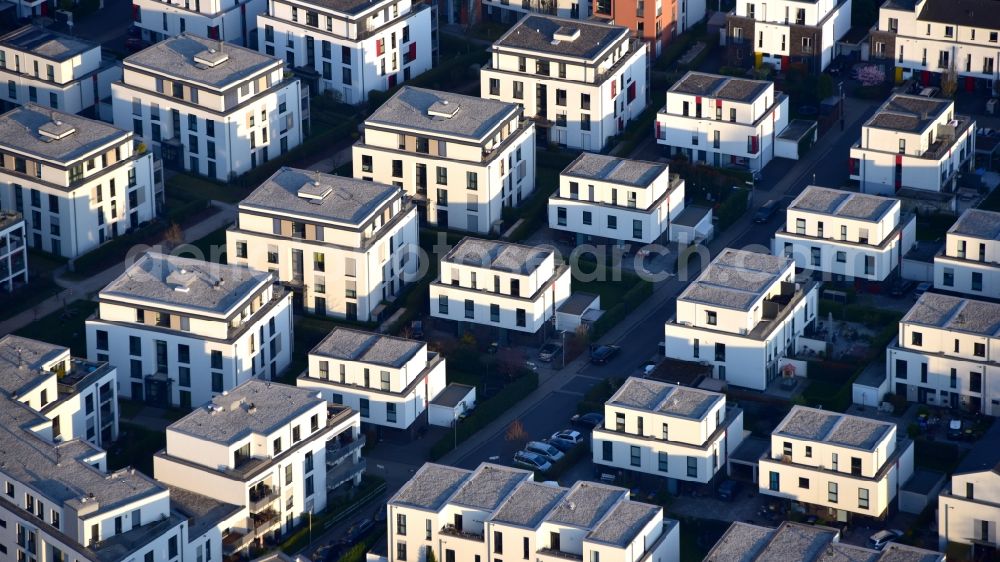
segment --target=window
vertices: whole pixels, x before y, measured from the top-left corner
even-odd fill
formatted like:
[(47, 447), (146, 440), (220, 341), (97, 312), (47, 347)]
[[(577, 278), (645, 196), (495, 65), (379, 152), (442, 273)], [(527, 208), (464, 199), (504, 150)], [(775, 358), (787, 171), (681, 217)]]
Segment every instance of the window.
[(812, 266), (817, 266), (817, 267), (821, 265), (821, 249), (818, 247), (810, 247), (810, 256), (811, 254), (810, 262)]
[(974, 343), (974, 356), (979, 357), (985, 357), (985, 353), (986, 347), (985, 343), (976, 342), (978, 343)]
[(828, 482), (828, 501), (831, 503), (838, 503), (838, 484), (835, 482)]
[(954, 268), (943, 268), (943, 277), (942, 282), (944, 287), (954, 287)]
[(362, 398), (360, 402), (359, 406), (361, 417), (366, 418), (370, 418), (370, 407), (369, 400)]
[(407, 561), (407, 551), (405, 542), (397, 542), (397, 554), (396, 559), (402, 561)]
[(444, 315), (448, 315), (448, 303), (449, 301), (447, 295), (439, 295), (438, 301), (439, 307), (439, 313)]
[(557, 217), (557, 226), (567, 226), (567, 209), (564, 207), (556, 207)]
[(869, 509), (869, 493), (868, 489), (864, 488), (858, 488), (858, 507), (861, 509)]
[(911, 332), (911, 344), (917, 346), (922, 346), (922, 333), (918, 332)]
[(493, 541), (494, 547), (493, 552), (496, 554), (502, 554), (503, 550), (502, 532), (494, 530), (493, 537)]
[(643, 235), (643, 226), (641, 220), (633, 220), (633, 238), (637, 239), (641, 239)]
[(994, 43), (998, 42), (998, 32), (994, 31), (989, 33), (989, 42)]
[(500, 308), (498, 304), (490, 304), (490, 322), (500, 322)]
[(726, 353), (726, 347), (724, 343), (715, 343), (715, 360), (724, 362)]
[(602, 460), (607, 461), (613, 461), (613, 443), (610, 441), (602, 441)]
[(769, 474), (769, 490), (774, 491), (780, 491), (780, 475), (778, 472), (770, 471)]
[(617, 229), (617, 217), (613, 215), (609, 215), (607, 218), (607, 228), (613, 230)]
[(846, 252), (844, 251), (837, 251), (835, 255), (836, 257), (836, 262), (839, 263), (846, 263)]
[(397, 531), (396, 531), (398, 535), (405, 536), (406, 534), (406, 515), (401, 513), (397, 514), (397, 519), (396, 523)]
[(472, 190), (478, 190), (478, 173), (471, 171), (467, 171), (466, 175), (467, 177), (467, 189)]
[(717, 312), (709, 310), (706, 313), (706, 325), (717, 325)]
[(971, 290), (976, 291), (983, 291), (983, 276), (982, 272), (972, 272), (971, 281)]
[(696, 457), (692, 456), (687, 456), (687, 476), (689, 477), (696, 478), (698, 475), (698, 461)]
[(582, 214), (582, 221), (583, 225), (592, 225), (592, 213), (589, 211), (583, 211)]
[(630, 465), (637, 467), (641, 466), (641, 451), (640, 447), (636, 446), (630, 446)]
[(212, 372), (212, 392), (219, 393), (223, 392), (223, 377), (221, 372)]
[(526, 313), (524, 309), (516, 309), (516, 325), (519, 327), (526, 327)]

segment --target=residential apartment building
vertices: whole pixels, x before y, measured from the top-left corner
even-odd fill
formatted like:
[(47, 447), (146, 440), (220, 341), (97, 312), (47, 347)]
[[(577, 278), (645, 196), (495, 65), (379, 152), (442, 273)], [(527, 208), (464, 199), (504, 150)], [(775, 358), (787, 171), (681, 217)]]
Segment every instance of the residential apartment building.
[(851, 28), (852, 0), (821, 0), (806, 3), (793, 0), (782, 0), (777, 2), (762, 0), (750, 0), (746, 2), (737, 2), (734, 10), (727, 15), (726, 27), (727, 63), (736, 66), (758, 66), (763, 63), (771, 64), (778, 70), (785, 70), (794, 65), (802, 65), (808, 72), (817, 73), (824, 71), (836, 56), (836, 44)]
[(886, 370), (891, 392), (915, 402), (967, 410), (988, 415), (1000, 415), (1000, 371), (995, 360), (1000, 352), (1000, 305), (992, 302), (925, 292), (900, 321), (898, 337), (887, 347)]
[(651, 2), (630, 2), (622, 0), (593, 0), (593, 17), (597, 20), (609, 21), (629, 28), (632, 34), (649, 45), (650, 51), (656, 59), (662, 54), (662, 50), (670, 41), (688, 30), (707, 16), (707, 4), (706, 0), (682, 0), (675, 2), (665, 2), (661, 0), (655, 0)]
[(0, 338), (0, 392), (8, 400), (21, 402), (52, 421), (52, 437), (66, 441), (80, 439), (98, 447), (107, 446), (118, 437), (118, 413), (115, 369), (106, 363), (95, 363), (70, 356), (69, 348), (10, 334)]
[(439, 277), (430, 284), (430, 312), (432, 317), (464, 323), (494, 327), (502, 334), (509, 330), (535, 334), (548, 322), (554, 318), (556, 309), (570, 296), (571, 272), (566, 264), (556, 264), (554, 251), (511, 243), (465, 237), (441, 259)]
[(970, 208), (961, 215), (945, 236), (945, 243), (941, 250), (934, 258), (934, 284), (937, 289), (991, 299), (1000, 299), (1000, 213)]
[(586, 20), (591, 19), (593, 7), (589, 1), (569, 0), (481, 0), (485, 18), (503, 23), (515, 23), (524, 16), (533, 14), (555, 16), (561, 18), (570, 18), (580, 20)]
[[(55, 433), (66, 424), (58, 424), (28, 403), (12, 398), (7, 391), (0, 391), (0, 479), (4, 488), (0, 500), (0, 552), (4, 560), (82, 560), (98, 562), (122, 562), (128, 560), (145, 560), (153, 562), (183, 562), (184, 544), (188, 537), (188, 521), (172, 512), (168, 489), (132, 468), (109, 471), (106, 451), (85, 440)], [(3, 353), (7, 365), (10, 340), (5, 340)], [(50, 402), (45, 408), (63, 408)], [(4, 367), (5, 375), (12, 369)], [(47, 381), (42, 388), (52, 386)]]
[(945, 554), (890, 541), (880, 550), (857, 546), (840, 541), (841, 531), (837, 528), (818, 525), (784, 521), (775, 529), (735, 520), (703, 560), (711, 562), (719, 562), (725, 560), (735, 560), (750, 562), (780, 559), (786, 562), (826, 562), (830, 560), (843, 560), (877, 562), (945, 562)]
[(772, 253), (794, 259), (797, 268), (807, 269), (838, 280), (854, 278), (882, 282), (901, 264), (902, 258), (916, 243), (916, 215), (902, 212), (900, 200), (893, 198), (862, 194), (808, 185), (787, 207), (785, 224), (776, 233), (772, 243)]
[(382, 0), (371, 2), (364, 0), (330, 3), (302, 0), (269, 0), (267, 12), (258, 16), (258, 43), (262, 52), (285, 60), (289, 67), (306, 70), (317, 77), (310, 83), (310, 90), (329, 94), (348, 104), (359, 104), (366, 101), (370, 91), (386, 91), (423, 73), (432, 67), (435, 44), (436, 22), (431, 5), (417, 0)]
[(523, 110), (515, 104), (452, 93), (404, 86), (365, 120), (363, 137), (353, 147), (353, 177), (402, 187), (416, 201), (421, 219), (440, 228), (458, 229), (478, 233), (492, 232), (500, 224), (503, 208), (517, 205), (534, 190), (535, 164), (535, 126), (523, 118)]
[(666, 147), (668, 155), (683, 155), (690, 161), (717, 166), (746, 168), (759, 173), (776, 155), (776, 138), (788, 125), (788, 97), (783, 93), (775, 91), (773, 82), (752, 80), (695, 72), (689, 72), (667, 91), (666, 104), (656, 115), (655, 134), (657, 143)]
[(655, 560), (673, 562), (679, 561), (679, 523), (663, 517), (662, 507), (633, 501), (626, 489), (588, 481), (579, 481), (569, 488), (533, 482), (532, 472), (484, 462), (474, 471), (427, 463), (387, 502), (388, 562), (426, 562), (431, 552), (436, 560), (473, 560), (475, 556), (484, 560), (503, 555), (520, 559), (534, 559), (550, 562), (567, 559), (624, 562), (631, 560)]
[(111, 82), (121, 79), (122, 71), (113, 57), (104, 58), (100, 44), (65, 35), (34, 25), (27, 25), (0, 37), (0, 84), (6, 83), (6, 88), (0, 87), (0, 99), (5, 110), (24, 104), (31, 103), (74, 114), (95, 107), (101, 100), (110, 96)]
[(937, 509), (937, 525), (940, 550), (947, 550), (950, 543), (965, 545), (971, 550), (970, 559), (995, 554), (1000, 543), (999, 529), (1000, 521), (1000, 425), (994, 425), (977, 441), (963, 458), (951, 475), (949, 484), (939, 493)]
[(898, 94), (893, 94), (863, 126), (860, 141), (850, 149), (850, 178), (858, 182), (863, 192), (890, 196), (904, 188), (934, 192), (952, 192), (956, 189), (958, 172), (964, 167), (969, 171), (974, 161), (976, 124), (970, 117), (955, 114), (953, 100)]
[(298, 387), (318, 391), (328, 402), (348, 406), (359, 412), (362, 425), (388, 430), (400, 430), (412, 432), (426, 426), (428, 405), (446, 386), (446, 361), (442, 354), (429, 350), (426, 342), (336, 326), (333, 331), (309, 352), (308, 369), (297, 378)]
[(199, 494), (238, 508), (227, 520), (222, 537), (223, 552), (227, 555), (243, 550), (251, 544), (286, 534), (312, 514), (322, 512), (327, 506), (327, 492), (339, 486), (359, 484), (365, 466), (360, 452), (365, 440), (360, 433), (359, 414), (349, 408), (330, 405), (313, 391), (251, 378), (225, 395), (216, 395), (204, 408), (198, 408), (166, 429), (166, 447), (153, 457), (155, 478), (165, 484)]
[(290, 362), (292, 343), (291, 294), (280, 285), (271, 273), (259, 272), (240, 266), (219, 264), (149, 252), (127, 267), (125, 272), (100, 291), (98, 311), (86, 323), (88, 359), (111, 363), (118, 371), (119, 394), (130, 399), (188, 408), (202, 404), (252, 378), (274, 379)]
[(997, 46), (1000, 41), (1000, 23), (991, 17), (995, 7), (989, 0), (963, 0), (959, 6), (944, 0), (916, 0), (905, 2), (884, 2), (880, 8), (877, 22), (870, 34), (870, 57), (894, 64), (896, 81), (915, 78), (923, 85), (938, 84), (944, 72), (952, 68), (960, 79), (959, 88), (968, 91), (978, 89), (992, 91), (998, 75)]
[(621, 133), (629, 122), (638, 117), (648, 104), (646, 46), (631, 38), (627, 27), (537, 15), (528, 15), (492, 44), (490, 60), (480, 72), (481, 94), (484, 98), (516, 103), (522, 107), (525, 116), (535, 120), (539, 146), (555, 144), (576, 149), (601, 151), (611, 138)]
[(759, 461), (760, 480), (759, 489), (761, 494), (788, 499), (814, 512), (838, 521), (848, 521), (851, 516), (863, 516), (882, 519), (889, 515), (899, 490), (913, 474), (913, 442), (898, 433), (896, 425), (890, 422), (795, 405), (772, 433), (770, 450)]
[(0, 210), (0, 289), (9, 293), (15, 289), (28, 283), (29, 279), (25, 224), (23, 217), (20, 213)]
[(28, 103), (0, 116), (0, 207), (23, 214), (28, 247), (68, 258), (75, 258), (122, 234), (133, 230), (154, 217), (162, 192), (155, 177), (153, 154), (138, 148), (133, 134), (102, 122)]
[(257, 16), (267, 12), (267, 0), (132, 0), (132, 25), (138, 29), (143, 40), (152, 43), (161, 41), (187, 33), (215, 40), (252, 48), (256, 48)]
[(679, 481), (701, 484), (712, 482), (720, 471), (724, 473), (730, 455), (743, 441), (743, 411), (727, 403), (724, 394), (631, 376), (605, 404), (603, 426), (595, 428), (592, 434), (593, 461), (600, 471), (666, 478), (671, 492), (676, 493)]
[(786, 357), (794, 355), (797, 348), (797, 339), (817, 317), (817, 284), (813, 281), (798, 283), (795, 279), (795, 262), (789, 258), (727, 248), (723, 250), (677, 298), (677, 314), (665, 324), (665, 355), (670, 358), (711, 364), (714, 377), (734, 385), (763, 391), (770, 382), (780, 375)]
[(130, 129), (147, 144), (165, 165), (226, 182), (301, 144), (308, 124), (308, 90), (299, 80), (286, 78), (282, 60), (250, 50), (187, 33), (162, 41), (125, 59), (123, 80), (112, 85), (114, 124)]
[(652, 244), (676, 239), (671, 233), (671, 225), (684, 210), (685, 184), (681, 176), (669, 174), (669, 165), (583, 152), (560, 173), (559, 189), (548, 198), (549, 228), (575, 233), (578, 241), (591, 240), (610, 240), (619, 243)]
[(256, 270), (273, 272), (279, 280), (287, 284), (306, 312), (363, 321), (378, 320), (386, 302), (394, 300), (417, 270), (418, 226), (416, 209), (400, 187), (297, 169), (282, 167), (240, 203), (237, 221), (227, 232), (227, 254), (230, 263), (248, 266)]

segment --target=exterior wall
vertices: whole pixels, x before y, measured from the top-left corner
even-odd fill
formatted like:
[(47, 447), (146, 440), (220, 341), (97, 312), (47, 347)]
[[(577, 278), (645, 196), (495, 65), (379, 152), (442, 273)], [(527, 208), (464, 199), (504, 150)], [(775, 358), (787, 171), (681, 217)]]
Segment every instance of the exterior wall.
[(705, 0), (682, 0), (676, 3), (669, 3), (659, 0), (638, 5), (635, 3), (618, 0), (593, 0), (592, 11), (594, 19), (608, 21), (628, 27), (635, 36), (649, 45), (650, 53), (655, 57), (659, 57), (664, 47), (675, 37), (697, 23), (705, 16), (706, 4)]
[[(442, 277), (430, 285), (430, 309), (432, 317), (463, 322), (468, 322), (528, 333), (537, 333), (544, 323), (554, 316), (556, 310), (570, 295), (571, 274), (569, 268), (555, 271), (539, 279), (535, 286), (542, 288), (551, 278), (551, 288), (530, 291), (523, 285), (519, 296), (514, 296), (507, 293), (495, 293), (490, 290), (472, 288), (466, 283), (457, 286), (449, 284), (444, 276), (447, 264), (442, 263)], [(484, 268), (476, 268), (481, 270), (480, 276), (485, 281), (500, 273)], [(499, 306), (499, 322), (491, 321), (491, 308), (494, 304)], [(525, 326), (517, 326), (517, 310), (525, 310)], [(473, 318), (466, 317), (465, 302), (473, 302)], [(447, 310), (440, 306), (442, 297), (447, 299)]]
[[(205, 91), (198, 97), (204, 101), (195, 104), (157, 93), (155, 81), (126, 67), (123, 81), (112, 84), (112, 106), (115, 126), (135, 132), (165, 164), (225, 182), (299, 145), (304, 138), (303, 103), (304, 91), (299, 80), (284, 81), (280, 77), (281, 69), (274, 70), (273, 86), (258, 95), (238, 100), (238, 105), (228, 107), (218, 92)], [(180, 145), (175, 156), (164, 150), (161, 142), (175, 138)], [(172, 116), (177, 111), (181, 130), (174, 130)], [(192, 115), (196, 128), (187, 128)], [(266, 115), (266, 119), (253, 120), (251, 116)], [(214, 135), (209, 133), (208, 122), (212, 123)]]
[(112, 367), (107, 367), (103, 374), (83, 388), (78, 388), (75, 393), (61, 398), (56, 406), (46, 409), (43, 415), (53, 420), (54, 430), (65, 440), (79, 439), (87, 441), (98, 447), (111, 446), (111, 441), (118, 440), (118, 430), (119, 412), (117, 402), (117, 371)]
[[(939, 545), (941, 549), (946, 548), (948, 542), (971, 545), (974, 541), (996, 544), (1000, 541), (997, 534), (1000, 521), (1000, 478), (997, 474), (988, 471), (958, 474), (952, 476), (950, 488), (942, 492), (939, 497), (937, 513), (938, 519)], [(971, 490), (972, 496), (968, 495)]]
[(243, 2), (236, 0), (196, 0), (192, 9), (190, 1), (174, 0), (167, 2), (152, 0), (133, 0), (133, 25), (141, 30), (142, 38), (147, 41), (155, 42), (187, 32), (252, 48), (256, 32), (257, 16), (267, 12), (267, 0), (250, 0)]
[(936, 288), (944, 290), (995, 299), (1000, 298), (1000, 268), (995, 264), (1000, 263), (1000, 242), (990, 239), (986, 239), (952, 233), (947, 233), (945, 239), (945, 244), (942, 250), (934, 259), (933, 283)]
[[(11, 221), (7, 226), (0, 228), (0, 290), (11, 292), (21, 284), (27, 284), (29, 280), (28, 267), (28, 256), (26, 242), (26, 230), (23, 216), (15, 215), (0, 216), (0, 222)], [(3, 204), (2, 196), (0, 196), (0, 204)]]
[[(377, 8), (369, 20), (345, 20), (343, 14), (326, 10), (321, 5), (307, 2), (270, 2), (269, 12), (258, 17), (258, 42), (261, 51), (285, 60), (293, 67), (309, 67), (319, 75), (319, 92), (327, 92), (346, 103), (357, 104), (365, 102), (370, 91), (386, 91), (423, 73), (432, 67), (432, 10), (425, 5), (414, 8), (410, 0), (404, 0), (392, 5), (400, 14), (398, 18), (380, 17)], [(318, 12), (319, 27), (304, 26), (306, 12)], [(360, 29), (367, 25), (374, 26), (370, 30)], [(313, 52), (308, 52), (311, 43)]]
[[(807, 220), (805, 235), (795, 234), (795, 220), (800, 213), (788, 210), (788, 220), (784, 230), (777, 231), (772, 242), (772, 255), (783, 255), (793, 258), (797, 267), (836, 275), (880, 281), (884, 281), (900, 265), (902, 257), (914, 246), (916, 226), (915, 216), (911, 215), (905, 218), (905, 224), (897, 227), (900, 218), (898, 204), (895, 211), (880, 224), (857, 221), (832, 216), (810, 217), (823, 219), (824, 231), (833, 236), (840, 236), (841, 226), (848, 226), (847, 241), (818, 236), (815, 220)], [(857, 242), (859, 229), (868, 229), (872, 241), (883, 240), (871, 245)], [(813, 262), (813, 248), (820, 249), (819, 264)], [(873, 268), (866, 273), (866, 261), (869, 257), (873, 259)]]
[[(551, 73), (560, 62), (566, 66), (566, 79), (519, 71), (518, 61), (520, 53), (508, 53), (495, 48), (490, 63), (480, 71), (481, 92), (482, 98), (499, 100), (523, 105), (525, 117), (537, 117), (549, 123), (548, 142), (571, 148), (593, 151), (601, 151), (610, 139), (623, 131), (626, 124), (640, 115), (646, 106), (646, 90), (647, 55), (643, 47), (631, 49), (628, 41), (624, 41), (612, 51), (622, 57), (613, 66), (608, 62), (599, 63), (600, 75), (592, 68), (586, 68), (576, 59), (558, 59), (539, 55), (539, 60), (552, 60)], [(546, 88), (544, 117), (535, 92), (540, 85)], [(535, 69), (535, 57), (525, 56), (525, 69)], [(515, 83), (520, 84), (524, 94), (521, 98), (516, 98)], [(560, 106), (556, 99), (560, 91), (565, 93), (565, 104)], [(560, 126), (558, 116), (564, 116), (566, 125)], [(589, 109), (585, 108), (584, 96), (589, 96)]]
[[(56, 69), (53, 80), (20, 72), (5, 67), (0, 70), (0, 84), (6, 84), (6, 88), (0, 86), (0, 99), (14, 105), (33, 103), (69, 113), (78, 113), (95, 106), (100, 100), (110, 96), (111, 83), (121, 79), (122, 75), (121, 67), (108, 61), (104, 62), (101, 58), (101, 49), (98, 47), (73, 59), (84, 58), (84, 64), (76, 68), (67, 68), (68, 64), (55, 65)], [(31, 62), (32, 56), (27, 53), (17, 53), (7, 50), (6, 55), (10, 61), (15, 56), (21, 57), (25, 65)], [(99, 65), (88, 64), (87, 60), (95, 55)], [(39, 62), (42, 69), (52, 65), (41, 58)], [(92, 66), (92, 70), (82, 70)]]
[[(353, 146), (353, 177), (404, 187), (407, 194), (425, 202), (427, 223), (444, 227), (440, 217), (447, 216), (447, 228), (485, 234), (491, 232), (496, 222), (502, 219), (502, 207), (516, 206), (534, 191), (535, 163), (535, 126), (529, 123), (518, 128), (489, 158), (482, 158), (482, 147), (449, 142), (446, 158), (406, 151), (397, 149), (397, 135), (366, 129), (364, 143), (359, 142)], [(417, 169), (420, 164), (426, 166), (426, 190), (422, 194), (417, 187)], [(477, 189), (468, 189), (467, 176), (471, 173), (477, 176)], [(446, 170), (446, 184), (438, 183), (437, 167)], [(393, 161), (401, 162), (402, 176), (393, 176)], [(371, 157), (372, 165), (371, 170), (365, 170), (364, 157)]]
[(487, 16), (504, 21), (517, 21), (526, 14), (535, 13), (546, 15), (553, 15), (561, 18), (585, 20), (590, 19), (592, 12), (592, 4), (585, 0), (581, 2), (577, 0), (517, 0), (482, 0), (482, 4)]
[(727, 38), (729, 63), (744, 66), (756, 64), (756, 60), (771, 64), (782, 70), (791, 62), (804, 62), (812, 72), (823, 72), (836, 55), (836, 44), (851, 28), (852, 0), (824, 0), (806, 5), (789, 0), (774, 2), (755, 0), (747, 3), (738, 3), (733, 11), (727, 16)]
[[(97, 162), (95, 171), (85, 174), (81, 180), (70, 182), (65, 162), (61, 169), (43, 164), (42, 178), (20, 173), (8, 168), (0, 172), (0, 204), (6, 209), (16, 209), (24, 215), (28, 246), (68, 258), (78, 257), (96, 248), (104, 242), (135, 228), (153, 218), (156, 213), (156, 201), (152, 153), (133, 153), (133, 143), (126, 141), (120, 145), (123, 161), (101, 168), (99, 154), (93, 155)], [(34, 204), (33, 191), (38, 192), (38, 206)], [(111, 194), (111, 183), (116, 186), (115, 195)], [(72, 165), (83, 167), (83, 160)], [(53, 208), (53, 198), (59, 207)]]
[[(774, 93), (773, 86), (751, 103), (737, 103), (726, 100), (712, 100), (668, 91), (666, 107), (656, 114), (656, 143), (666, 146), (671, 153), (688, 155), (692, 160), (719, 166), (745, 165), (752, 171), (761, 171), (775, 156), (775, 138), (788, 124), (788, 99), (782, 93)], [(703, 117), (696, 117), (697, 99), (701, 99), (706, 108)], [(687, 103), (693, 116), (685, 116), (682, 108)], [(722, 110), (722, 119), (713, 119), (719, 106)], [(736, 109), (736, 122), (729, 121), (730, 112)], [(753, 151), (752, 136), (757, 138), (757, 151)], [(718, 147), (713, 144), (716, 132), (719, 137)]]
[[(107, 360), (118, 370), (119, 394), (128, 399), (142, 399), (133, 395), (133, 387), (140, 391), (144, 382), (143, 377), (157, 372), (155, 341), (165, 341), (168, 355), (166, 376), (171, 381), (169, 403), (173, 405), (187, 404), (197, 406), (206, 402), (215, 395), (234, 388), (252, 377), (272, 379), (290, 364), (292, 345), (292, 325), (291, 294), (285, 293), (274, 302), (237, 337), (230, 340), (221, 339), (167, 329), (134, 324), (135, 315), (133, 310), (130, 324), (121, 318), (117, 318), (112, 304), (102, 303), (97, 317), (86, 322), (88, 360)], [(189, 345), (191, 387), (180, 387), (179, 379), (178, 345)], [(105, 330), (108, 334), (109, 350), (97, 349), (97, 330)], [(140, 338), (142, 356), (133, 356), (130, 352), (130, 340), (132, 336)], [(221, 351), (223, 369), (212, 369), (211, 362), (211, 351)], [(212, 372), (220, 372), (222, 385), (213, 391)], [(132, 372), (132, 359), (140, 360), (141, 375), (137, 377)], [(250, 342), (259, 332), (268, 334), (256, 346)]]
[[(279, 217), (241, 211), (236, 226), (227, 231), (227, 254), (230, 263), (245, 265), (254, 269), (274, 271), (281, 282), (294, 281), (292, 250), (300, 250), (303, 256), (302, 279), (295, 282), (303, 285), (303, 308), (310, 313), (348, 318), (348, 303), (356, 304), (356, 320), (371, 321), (375, 310), (382, 302), (397, 295), (418, 269), (419, 228), (416, 209), (398, 200), (394, 204), (394, 212), (403, 216), (395, 216), (373, 239), (359, 240), (361, 247), (352, 247), (356, 240), (346, 235), (341, 239), (336, 232), (347, 230), (331, 225), (314, 227), (324, 229), (323, 241), (299, 239), (273, 233), (273, 224)], [(269, 250), (277, 247), (278, 263), (269, 263)], [(236, 245), (241, 243), (246, 246), (246, 258), (240, 258)], [(355, 274), (352, 278), (348, 274), (348, 261), (353, 261)]]
[[(946, 332), (919, 327), (923, 340), (922, 349), (898, 342), (908, 342), (913, 329), (901, 322), (900, 327), (901, 339), (897, 338), (887, 349), (886, 368), (890, 392), (906, 395), (907, 400), (941, 406), (966, 408), (989, 415), (1000, 415), (1000, 384), (995, 383), (1000, 379), (1000, 370), (989, 359), (973, 357), (973, 343), (986, 342), (988, 338), (955, 332)], [(997, 352), (997, 342), (991, 339), (987, 344), (987, 358)], [(982, 380), (978, 390), (974, 389), (973, 373)], [(957, 355), (952, 352), (955, 340), (963, 352)], [(905, 378), (900, 368), (904, 363), (906, 369)], [(926, 363), (927, 377), (921, 374)], [(954, 381), (951, 376), (952, 370), (956, 371)]]

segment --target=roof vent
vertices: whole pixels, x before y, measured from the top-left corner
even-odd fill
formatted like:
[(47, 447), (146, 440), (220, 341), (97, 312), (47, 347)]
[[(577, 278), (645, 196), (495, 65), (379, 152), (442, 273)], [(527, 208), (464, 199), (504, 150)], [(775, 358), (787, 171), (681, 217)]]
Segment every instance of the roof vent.
[(317, 179), (315, 180), (306, 182), (298, 189), (297, 193), (298, 197), (309, 200), (312, 202), (317, 202), (321, 201), (332, 192), (332, 187), (327, 185), (322, 185)]
[(73, 134), (77, 130), (73, 126), (56, 119), (55, 119), (40, 126), (38, 130), (39, 134), (43, 137), (46, 142), (50, 142), (53, 140), (59, 140), (67, 137)]
[(225, 62), (229, 59), (229, 55), (223, 51), (212, 48), (197, 53), (194, 57), (195, 62), (209, 68), (213, 68)]
[(449, 119), (455, 116), (461, 107), (456, 104), (450, 104), (448, 100), (439, 100), (429, 107), (427, 112), (429, 116)]
[(571, 42), (580, 37), (580, 29), (566, 26), (561, 26), (553, 34), (554, 41), (569, 41)]
[(185, 293), (189, 292), (191, 285), (197, 277), (196, 273), (185, 268), (180, 268), (172, 271), (166, 276), (166, 284), (170, 286), (174, 291)]

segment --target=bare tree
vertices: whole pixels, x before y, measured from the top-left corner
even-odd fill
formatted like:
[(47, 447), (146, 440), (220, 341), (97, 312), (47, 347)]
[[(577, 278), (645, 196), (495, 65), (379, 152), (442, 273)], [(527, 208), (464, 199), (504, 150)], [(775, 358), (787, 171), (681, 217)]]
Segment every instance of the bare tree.
[(164, 244), (169, 251), (185, 243), (184, 237), (184, 233), (180, 226), (176, 223), (172, 223), (167, 229), (164, 234)]
[(949, 98), (954, 96), (957, 90), (958, 84), (958, 75), (953, 63), (942, 75), (941, 80), (941, 91), (944, 96)]
[(505, 440), (515, 444), (520, 448), (527, 444), (529, 440), (529, 436), (522, 423), (519, 419), (515, 419), (508, 427), (505, 436)]

